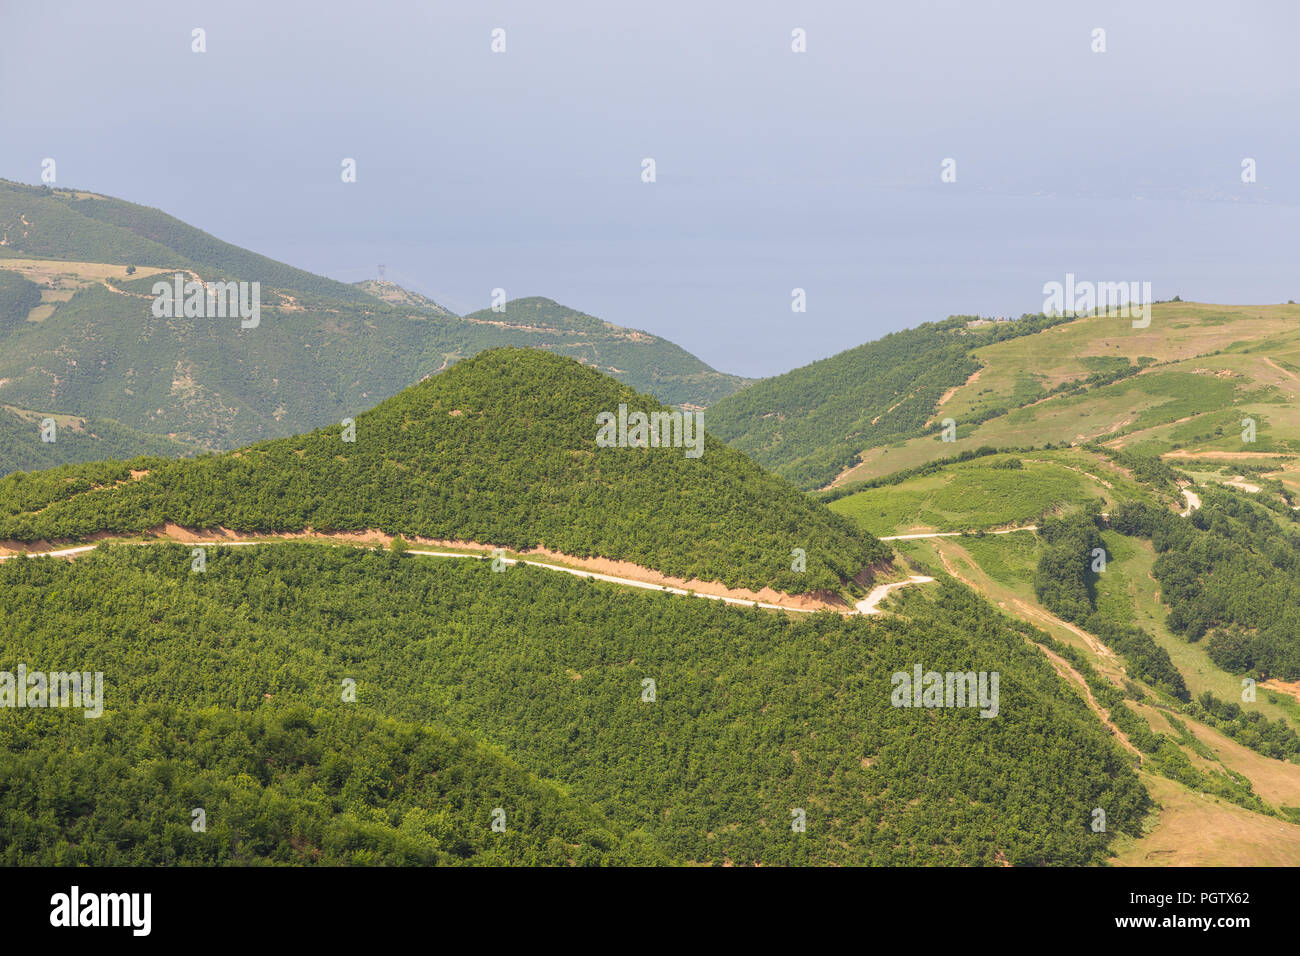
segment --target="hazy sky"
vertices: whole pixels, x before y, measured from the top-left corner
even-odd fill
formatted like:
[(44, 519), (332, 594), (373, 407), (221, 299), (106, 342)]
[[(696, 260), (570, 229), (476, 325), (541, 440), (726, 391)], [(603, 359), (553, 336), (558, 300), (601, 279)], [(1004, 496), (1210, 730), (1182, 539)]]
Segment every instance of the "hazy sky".
[[(365, 2), (28, 2), (0, 1), (0, 177), (38, 183), (43, 157), (57, 159), (58, 185), (87, 188), (163, 209), (226, 240), (347, 282), (372, 277), (381, 261), (392, 278), (462, 312), (486, 306), (496, 286), (512, 297), (541, 294), (609, 320), (669, 337), (724, 371), (771, 375), (904, 327), (956, 313), (1018, 314), (1043, 308), (1042, 284), (1065, 278), (1151, 281), (1154, 297), (1270, 303), (1300, 297), (1300, 3), (1272, 2), (760, 2)], [(808, 312), (791, 313), (791, 288), (806, 288)], [(357, 159), (357, 183), (340, 181), (342, 158)], [(806, 29), (807, 53), (791, 52), (792, 29)], [(940, 182), (941, 162), (956, 159), (957, 182)], [(1257, 161), (1257, 183), (1240, 181), (1245, 157)], [(193, 28), (205, 29), (207, 53), (191, 52)], [(657, 182), (640, 181), (644, 157), (655, 159)], [(495, 27), (505, 29), (506, 53), (490, 51)], [(1091, 51), (1096, 27), (1105, 30), (1106, 53)]]

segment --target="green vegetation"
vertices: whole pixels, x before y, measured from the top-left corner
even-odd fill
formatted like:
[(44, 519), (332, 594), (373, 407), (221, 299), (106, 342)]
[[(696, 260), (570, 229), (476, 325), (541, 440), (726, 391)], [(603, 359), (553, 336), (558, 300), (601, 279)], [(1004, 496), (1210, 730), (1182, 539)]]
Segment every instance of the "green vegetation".
[(1294, 512), (1289, 516), (1290, 528), (1283, 528), (1272, 511), (1227, 490), (1202, 488), (1203, 507), (1184, 520), (1160, 509), (1137, 504), (1112, 512), (1111, 525), (1122, 533), (1151, 538), (1159, 557), (1152, 571), (1161, 585), (1162, 598), (1171, 608), (1166, 622), (1171, 630), (1190, 641), (1207, 640), (1208, 652), (1216, 664), (1231, 673), (1247, 673), (1260, 679), (1300, 679), (1300, 535), (1294, 529)]
[(900, 485), (886, 485), (833, 500), (830, 509), (854, 519), (861, 527), (879, 535), (921, 527), (937, 531), (957, 531), (1036, 522), (1066, 501), (1077, 502), (1100, 496), (1101, 490), (1086, 477), (1047, 461), (1022, 462), (1021, 455), (994, 455), (951, 466)]
[[(0, 250), (0, 267), (6, 257), (48, 258), (64, 265), (75, 293), (38, 324), (11, 318), (31, 297), (31, 287), (0, 279), (0, 385), (5, 403), (75, 415), (110, 418), (142, 432), (170, 435), (216, 450), (269, 438), (283, 437), (341, 420), (468, 356), (498, 346), (542, 348), (583, 361), (669, 403), (705, 406), (742, 386), (747, 380), (718, 372), (672, 343), (645, 333), (619, 327), (541, 298), (513, 300), (500, 312), (486, 311), (459, 319), (435, 303), (394, 286), (348, 285), (315, 275), (221, 241), (159, 211), (117, 200), (0, 181), (0, 230), (9, 240)], [(260, 282), (261, 325), (242, 330), (238, 321), (192, 317), (159, 319), (151, 314), (153, 278), (126, 278), (126, 264), (192, 272), (206, 281)], [(85, 281), (82, 263), (123, 263), (123, 277), (104, 284), (101, 271)]]
[(1147, 722), (1126, 705), (1123, 694), (1099, 674), (1079, 651), (1041, 632), (1035, 632), (1032, 639), (1065, 658), (1084, 679), (1098, 704), (1106, 710), (1112, 722), (1145, 757), (1144, 766), (1197, 792), (1214, 794), (1245, 808), (1265, 814), (1279, 815), (1260, 799), (1248, 778), (1225, 767), (1222, 773), (1201, 770), (1194, 766), (1182, 748), (1186, 747), (1212, 763), (1215, 757), (1179, 720), (1165, 709), (1163, 715), (1177, 735), (1177, 740), (1167, 734), (1153, 732)]
[(74, 195), (72, 191), (54, 190), (47, 186), (30, 186), (0, 179), (0, 231), (9, 241), (0, 251), (0, 257), (27, 257), (126, 263), (142, 266), (190, 266), (176, 251), (108, 223), (87, 217), (73, 208)]
[[(47, 469), (61, 465), (140, 455), (177, 456), (193, 453), (193, 447), (166, 437), (138, 432), (109, 419), (77, 419), (59, 415), (52, 416), (0, 406), (0, 475), (18, 471)], [(42, 442), (40, 423), (47, 417), (54, 417), (57, 429), (55, 442)]]
[[(394, 721), (365, 711), (270, 702), (252, 712), (149, 702), (87, 721), (79, 714), (9, 711), (0, 721), (0, 762), (7, 785), (0, 787), (0, 861), (5, 865), (77, 866), (283, 864), (312, 865), (620, 865), (662, 862), (652, 848), (617, 835), (602, 816), (485, 745), (433, 725)], [(490, 830), (493, 809), (509, 807), (505, 833)], [(203, 810), (203, 828), (194, 830), (194, 809)]]
[[(210, 551), (206, 573), (192, 573), (188, 546), (106, 546), (72, 563), (38, 558), (0, 564), (0, 635), (7, 661), (104, 672), (106, 716), (97, 721), (68, 710), (0, 711), (0, 800), (31, 815), (0, 813), (0, 860), (34, 862), (304, 859), (321, 850), (321, 861), (409, 862), (417, 859), (635, 861), (794, 864), (1079, 864), (1103, 861), (1118, 833), (1136, 834), (1150, 804), (1128, 759), (1036, 649), (984, 602), (954, 582), (943, 583), (934, 600), (903, 594), (900, 617), (791, 616), (605, 585), (522, 565), (494, 574), (486, 562), (403, 557), (375, 550), (294, 543)], [(925, 668), (1001, 672), (999, 713), (987, 720), (972, 709), (891, 707), (891, 673)], [(487, 814), (499, 805), (523, 832), (516, 843), (493, 844)], [(208, 834), (186, 832), (194, 806), (208, 807)], [(1106, 807), (1107, 834), (1090, 832), (1091, 812)], [(807, 812), (807, 832), (791, 831), (794, 808)], [(345, 679), (355, 680), (356, 703), (340, 700)], [(643, 700), (646, 678), (655, 681), (655, 700)], [(505, 754), (500, 761), (465, 736)]]
[(30, 312), (41, 303), (40, 286), (18, 273), (0, 268), (0, 336), (22, 325)]
[(1208, 691), (1199, 695), (1196, 700), (1199, 709), (1195, 711), (1197, 717), (1243, 745), (1267, 756), (1277, 759), (1293, 759), (1300, 756), (1300, 738), (1285, 720), (1270, 720), (1257, 711), (1247, 711), (1236, 703), (1221, 701)]
[(272, 288), (298, 290), (356, 302), (368, 299), (363, 290), (301, 270), (226, 243), (159, 210), (107, 197), (78, 198), (77, 191), (28, 186), (0, 180), (0, 225), (9, 239), (6, 254), (74, 260), (195, 269), (250, 281), (255, 279)]
[(864, 449), (925, 432), (943, 393), (964, 383), (981, 365), (970, 355), (973, 349), (998, 341), (1039, 331), (1063, 320), (1028, 315), (1016, 321), (968, 328), (969, 316), (960, 316), (893, 334), (785, 374), (760, 381), (723, 400), (711, 410), (710, 431), (798, 485), (810, 489), (828, 484), (838, 473), (855, 463)]
[[(466, 323), (484, 323), (476, 327), (477, 346), (473, 351), (502, 346), (519, 346), (542, 349), (577, 360), (614, 377), (638, 391), (648, 393), (667, 404), (707, 407), (746, 385), (749, 380), (716, 371), (691, 354), (671, 342), (645, 332), (622, 328), (540, 296), (509, 300), (501, 313), (486, 309), (464, 316)], [(713, 412), (707, 417), (712, 428)]]
[(1038, 531), (1045, 544), (1034, 577), (1035, 593), (1044, 606), (1061, 617), (1085, 627), (1124, 658), (1131, 673), (1183, 701), (1190, 699), (1183, 678), (1164, 649), (1145, 631), (1140, 628), (1117, 622), (1097, 611), (1096, 580), (1108, 557), (1099, 529), (1100, 519), (1096, 513), (1078, 512), (1061, 519), (1047, 519)]
[[(518, 550), (544, 547), (574, 556), (618, 558), (689, 580), (693, 577), (756, 590), (768, 586), (791, 592), (839, 589), (850, 577), (891, 554), (882, 544), (710, 437), (698, 459), (677, 448), (597, 448), (597, 415), (625, 404), (632, 410), (656, 411), (665, 407), (572, 360), (528, 349), (500, 349), (480, 354), (355, 418), (355, 442), (346, 442), (339, 426), (230, 453), (184, 461), (149, 460), (133, 466), (150, 473), (127, 483), (128, 464), (87, 466), (0, 480), (0, 538), (30, 540), (81, 537), (100, 531), (136, 533), (170, 522), (193, 528), (223, 527), (248, 532), (379, 530), (407, 536), (475, 541)], [(791, 571), (793, 548), (806, 549), (806, 572)]]

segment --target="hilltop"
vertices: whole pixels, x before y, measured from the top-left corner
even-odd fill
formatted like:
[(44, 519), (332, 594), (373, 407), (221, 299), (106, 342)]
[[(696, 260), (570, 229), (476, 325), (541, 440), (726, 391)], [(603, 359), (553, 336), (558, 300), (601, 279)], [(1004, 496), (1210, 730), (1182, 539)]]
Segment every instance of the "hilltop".
[(895, 333), (789, 372), (753, 383), (712, 408), (711, 430), (723, 440), (747, 452), (764, 465), (804, 488), (816, 488), (827, 484), (857, 461), (862, 450), (922, 432), (945, 394), (972, 376), (980, 366), (971, 353), (978, 346), (1010, 337), (1030, 336), (1058, 320), (1026, 316), (1013, 323), (977, 323), (969, 317), (957, 317)]
[(395, 283), (379, 279), (371, 279), (353, 283), (356, 287), (380, 300), (396, 306), (402, 306), (425, 310), (444, 316), (451, 317), (455, 314), (428, 297), (407, 289)]
[[(869, 566), (888, 559), (887, 547), (709, 436), (695, 458), (684, 448), (597, 448), (597, 415), (618, 410), (667, 411), (667, 407), (576, 361), (529, 349), (497, 349), (469, 359), (355, 417), (355, 441), (345, 441), (345, 426), (337, 425), (293, 438), (265, 442), (234, 452), (183, 461), (150, 460), (72, 468), (0, 480), (0, 538), (23, 540), (81, 538), (98, 532), (137, 533), (166, 524), (256, 532), (376, 530), (430, 539), (468, 541), (520, 550), (543, 547), (566, 555), (627, 561), (674, 576), (757, 590), (768, 587), (787, 592), (836, 591)], [(806, 570), (794, 571), (795, 548), (806, 552)]]
[[(667, 340), (607, 323), (542, 298), (504, 302), (504, 310), (459, 318), (435, 302), (390, 283), (343, 284), (232, 245), (157, 210), (92, 193), (0, 182), (0, 403), (48, 414), (111, 419), (133, 430), (215, 450), (298, 433), (346, 418), (477, 352), (500, 346), (537, 347), (570, 355), (672, 404), (704, 407), (747, 381), (717, 372)], [(255, 327), (242, 327), (238, 319), (153, 315), (153, 285), (180, 274), (185, 281), (260, 283), (260, 319)], [(136, 453), (153, 453), (157, 448), (143, 443)]]
[(518, 345), (543, 349), (574, 358), (666, 403), (696, 409), (714, 406), (715, 402), (745, 386), (750, 380), (716, 371), (695, 356), (667, 340), (645, 332), (620, 327), (540, 296), (510, 300), (501, 313), (486, 309), (466, 315), (464, 321), (497, 331), (501, 345)]

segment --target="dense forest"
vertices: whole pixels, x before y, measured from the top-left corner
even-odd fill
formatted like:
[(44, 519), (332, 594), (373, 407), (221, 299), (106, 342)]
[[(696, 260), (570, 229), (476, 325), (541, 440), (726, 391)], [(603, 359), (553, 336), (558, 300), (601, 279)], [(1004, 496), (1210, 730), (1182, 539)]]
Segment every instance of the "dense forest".
[[(0, 720), (0, 759), (8, 785), (0, 785), (0, 862), (4, 865), (479, 865), (641, 865), (665, 862), (646, 840), (624, 839), (597, 813), (548, 783), (543, 783), (492, 748), (433, 725), (394, 721), (361, 709), (318, 709), (269, 701), (254, 712), (168, 703), (143, 704), (93, 719), (37, 711), (11, 712)], [(491, 830), (495, 809), (505, 810), (503, 832)]]
[(1292, 511), (1283, 516), (1226, 489), (1205, 488), (1201, 491), (1203, 506), (1184, 520), (1158, 508), (1135, 504), (1116, 509), (1110, 517), (1111, 526), (1122, 533), (1150, 538), (1159, 556), (1152, 571), (1161, 586), (1162, 600), (1169, 605), (1168, 628), (1190, 641), (1204, 640), (1211, 658), (1226, 671), (1288, 681), (1300, 679), (1300, 533)]
[[(224, 528), (252, 532), (364, 530), (370, 528), (407, 536), (467, 540), (521, 550), (541, 546), (579, 557), (600, 556), (626, 560), (686, 579), (695, 577), (732, 586), (802, 592), (837, 588), (864, 568), (890, 556), (889, 548), (761, 469), (742, 454), (707, 437), (701, 457), (688, 459), (685, 448), (597, 448), (596, 416), (621, 404), (648, 412), (664, 406), (573, 360), (522, 348), (484, 352), (356, 417), (353, 443), (338, 425), (292, 439), (270, 441), (233, 453), (182, 461), (146, 460), (114, 465), (98, 464), (0, 479), (0, 538), (23, 540), (78, 538), (100, 531), (140, 532), (171, 522), (194, 528)], [(806, 570), (793, 570), (795, 548), (806, 552)]]
[[(1126, 755), (1023, 635), (970, 590), (946, 581), (933, 596), (904, 595), (898, 617), (790, 616), (614, 587), (522, 566), (494, 574), (485, 562), (420, 558), (373, 550), (298, 544), (212, 550), (204, 573), (193, 573), (189, 547), (108, 545), (72, 563), (37, 558), (0, 564), (0, 635), (6, 659), (45, 669), (74, 668), (105, 673), (104, 718), (88, 721), (78, 711), (0, 712), (0, 805), (4, 805), (0, 859), (28, 862), (231, 860), (369, 862), (529, 860), (889, 864), (1077, 864), (1103, 861), (1118, 833), (1137, 834), (1150, 804)], [(1000, 708), (992, 720), (972, 710), (891, 707), (891, 673), (926, 669), (1000, 672)], [(499, 799), (523, 831), (516, 843), (493, 843), (483, 813)], [(194, 806), (208, 809), (207, 834), (186, 831)], [(1090, 831), (1096, 807), (1107, 811), (1107, 833)], [(463, 737), (501, 748), (500, 761)], [(806, 833), (791, 827), (798, 809), (806, 812)], [(512, 771), (509, 762), (569, 797)], [(342, 699), (348, 681), (355, 681), (355, 703)], [(45, 774), (56, 752), (67, 762)]]

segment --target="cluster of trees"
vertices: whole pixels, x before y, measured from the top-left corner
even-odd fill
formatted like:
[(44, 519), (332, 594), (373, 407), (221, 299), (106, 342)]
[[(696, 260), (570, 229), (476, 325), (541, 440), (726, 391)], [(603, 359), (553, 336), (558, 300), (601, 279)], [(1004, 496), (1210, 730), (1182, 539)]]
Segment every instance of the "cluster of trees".
[(1184, 476), (1165, 462), (1158, 454), (1145, 454), (1125, 449), (1114, 449), (1097, 445), (1089, 445), (1087, 449), (1109, 456), (1120, 466), (1128, 470), (1139, 481), (1146, 485), (1165, 491), (1173, 491)]
[(945, 390), (964, 383), (979, 366), (972, 350), (995, 342), (1033, 333), (1069, 319), (1027, 315), (1014, 322), (966, 328), (967, 315), (892, 334), (784, 374), (757, 382), (726, 398), (711, 409), (710, 426), (712, 432), (802, 488), (817, 488), (828, 484), (839, 472), (855, 463), (863, 449), (927, 433), (926, 425)]
[[(19, 273), (0, 268), (0, 335), (22, 326), (31, 310), (37, 307), (41, 301), (41, 292), (39, 286)], [(1, 266), (4, 259), (0, 259)]]
[(1220, 700), (1207, 690), (1195, 698), (1198, 706), (1197, 716), (1233, 739), (1258, 752), (1277, 759), (1293, 759), (1300, 756), (1300, 737), (1284, 719), (1270, 720), (1258, 711), (1250, 711), (1233, 702)]
[(1249, 778), (1226, 769), (1224, 773), (1202, 770), (1194, 766), (1179, 744), (1185, 745), (1207, 760), (1213, 760), (1213, 754), (1166, 710), (1165, 715), (1179, 738), (1152, 731), (1149, 724), (1125, 703), (1129, 698), (1140, 700), (1143, 692), (1129, 681), (1127, 695), (1096, 671), (1081, 652), (1041, 631), (1030, 629), (1025, 632), (1027, 637), (1065, 658), (1084, 679), (1098, 704), (1105, 710), (1113, 724), (1144, 756), (1145, 766), (1157, 773), (1181, 783), (1199, 792), (1215, 794), (1236, 804), (1261, 813), (1274, 812), (1255, 794)]
[(1062, 518), (1046, 517), (1038, 528), (1043, 547), (1034, 577), (1035, 592), (1039, 600), (1052, 611), (1067, 620), (1082, 624), (1095, 610), (1097, 572), (1092, 569), (1099, 554), (1104, 557), (1105, 549), (1098, 525), (1098, 517), (1095, 511), (1079, 511)]
[[(1136, 834), (1150, 803), (1130, 763), (1077, 696), (1065, 693), (1051, 664), (983, 600), (948, 581), (933, 601), (917, 593), (902, 598), (905, 615), (887, 619), (781, 615), (599, 584), (520, 565), (495, 574), (486, 562), (430, 559), (382, 551), (293, 543), (212, 551), (204, 573), (192, 572), (189, 547), (109, 545), (73, 563), (40, 558), (0, 565), (0, 625), (9, 658), (36, 668), (72, 667), (105, 673), (104, 716), (97, 722), (70, 711), (0, 711), (0, 859), (21, 862), (228, 860), (297, 862), (319, 850), (322, 862), (490, 861), (497, 850), (510, 860), (832, 864), (1083, 864), (1103, 861), (1118, 833)], [(892, 707), (893, 675), (919, 663), (928, 670), (997, 671), (1001, 706), (992, 720), (972, 709)], [(493, 843), (484, 815), (498, 805), (523, 832), (519, 845)], [(557, 781), (572, 803), (514, 772), (465, 737), (498, 749), (535, 778)], [(208, 836), (187, 831), (195, 806), (208, 809)], [(1107, 833), (1091, 832), (1092, 810), (1106, 808)], [(341, 698), (353, 680), (355, 703)]]
[(1166, 620), (1170, 629), (1191, 641), (1206, 640), (1211, 659), (1228, 672), (1249, 674), (1261, 680), (1273, 677), (1288, 681), (1300, 678), (1300, 535), (1294, 529), (1294, 512), (1279, 522), (1277, 514), (1225, 489), (1202, 488), (1202, 507), (1185, 519), (1150, 505), (1125, 504), (1111, 513), (1111, 526), (1122, 533), (1150, 538), (1159, 556), (1153, 569), (1170, 612)]
[[(40, 424), (46, 416), (40, 413), (21, 414), (0, 406), (0, 475), (26, 470), (48, 469), (65, 464), (142, 455), (160, 455), (177, 456), (193, 453), (193, 447), (163, 436), (142, 433), (105, 418), (92, 418), (58, 426), (54, 442), (42, 442)], [(44, 485), (52, 494), (63, 494), (51, 481)], [(114, 474), (130, 474), (115, 465), (109, 467)], [(88, 490), (90, 486), (77, 485)]]
[[(0, 480), (0, 538), (30, 540), (80, 537), (100, 531), (139, 532), (171, 522), (194, 528), (224, 527), (250, 532), (381, 530), (410, 537), (470, 540), (519, 550), (544, 547), (580, 557), (598, 556), (626, 560), (673, 575), (756, 589), (769, 586), (792, 593), (838, 588), (865, 567), (890, 556), (889, 548), (761, 469), (742, 454), (708, 437), (701, 457), (688, 459), (685, 448), (597, 448), (596, 414), (619, 409), (664, 410), (658, 403), (574, 361), (530, 349), (503, 349), (483, 353), (357, 417), (351, 443), (338, 426), (225, 454), (182, 461), (149, 460), (135, 464), (148, 475), (105, 487), (105, 469), (121, 477), (125, 466), (86, 466), (43, 476)], [(805, 570), (796, 570), (796, 548), (806, 552)], [(70, 495), (68, 487), (95, 489)]]
[(1132, 674), (1164, 690), (1179, 700), (1188, 701), (1189, 694), (1182, 676), (1165, 650), (1145, 631), (1140, 628), (1114, 621), (1097, 611), (1096, 586), (1099, 564), (1108, 558), (1100, 530), (1100, 516), (1094, 511), (1080, 511), (1061, 518), (1046, 518), (1038, 529), (1044, 547), (1034, 575), (1035, 592), (1041, 602), (1054, 613), (1087, 629), (1122, 656)]
[[(622, 865), (664, 862), (648, 841), (622, 837), (600, 814), (526, 771), (491, 747), (434, 725), (395, 721), (358, 708), (313, 709), (302, 704), (271, 702), (253, 712), (171, 703), (143, 703), (88, 720), (76, 714), (21, 711), (0, 719), (0, 760), (7, 784), (0, 786), (0, 862), (4, 865), (76, 866), (249, 865)], [(493, 812), (501, 808), (504, 830), (492, 830)]]

